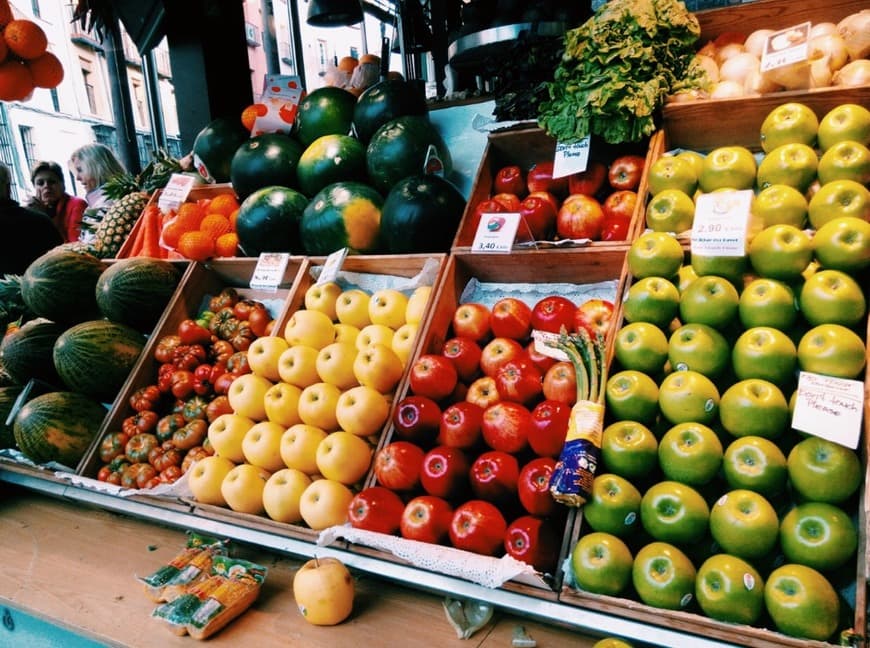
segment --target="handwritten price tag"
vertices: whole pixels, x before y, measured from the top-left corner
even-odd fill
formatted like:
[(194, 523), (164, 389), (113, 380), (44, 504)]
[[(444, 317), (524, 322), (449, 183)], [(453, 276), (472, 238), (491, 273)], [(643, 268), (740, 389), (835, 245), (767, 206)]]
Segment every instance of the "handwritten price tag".
[(550, 357), (559, 361), (567, 361), (569, 358), (565, 352), (550, 345), (550, 344), (559, 340), (560, 334), (534, 329), (531, 334), (533, 341), (535, 351), (543, 355)]
[(349, 252), (349, 249), (345, 247), (330, 254), (326, 259), (316, 282), (316, 284), (323, 284), (336, 281), (338, 275), (341, 270), (343, 263)]
[(259, 257), (251, 278), (250, 284), (250, 288), (275, 292), (282, 281), (289, 259), (289, 254), (285, 253), (261, 253)]
[(511, 252), (516, 235), (520, 220), (520, 213), (481, 213), (480, 221), (471, 247), (471, 252), (504, 253)]
[(810, 25), (809, 21), (770, 34), (765, 43), (760, 62), (760, 71), (764, 72), (808, 60)]
[(577, 142), (569, 144), (561, 143), (557, 143), (555, 153), (553, 171), (553, 177), (558, 178), (585, 171), (588, 165), (590, 149), (590, 138), (588, 136)]
[(827, 376), (806, 372), (800, 372), (795, 405), (792, 421), (793, 428), (828, 440), (853, 449), (857, 448), (859, 442), (863, 408), (864, 390), (863, 382)]
[(703, 256), (728, 256), (737, 257), (746, 255), (746, 237), (750, 214), (750, 207), (753, 196), (752, 190), (714, 192), (700, 195), (697, 200), (691, 236), (691, 253)]
[(171, 210), (177, 210), (187, 199), (196, 179), (192, 176), (181, 174), (172, 174), (169, 181), (158, 199), (158, 206), (162, 211), (167, 212)]

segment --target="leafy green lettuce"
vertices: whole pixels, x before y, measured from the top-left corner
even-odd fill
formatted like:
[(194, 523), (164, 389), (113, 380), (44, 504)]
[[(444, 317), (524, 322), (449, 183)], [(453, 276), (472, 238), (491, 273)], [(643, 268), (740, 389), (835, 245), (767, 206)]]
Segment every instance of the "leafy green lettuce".
[(577, 141), (588, 135), (596, 135), (610, 143), (637, 142), (655, 131), (655, 115), (673, 88), (685, 74), (692, 60), (700, 31), (698, 21), (680, 0), (609, 0), (588, 21), (565, 34), (565, 51), (548, 87), (549, 99), (540, 104), (538, 124), (558, 141), (568, 143)]

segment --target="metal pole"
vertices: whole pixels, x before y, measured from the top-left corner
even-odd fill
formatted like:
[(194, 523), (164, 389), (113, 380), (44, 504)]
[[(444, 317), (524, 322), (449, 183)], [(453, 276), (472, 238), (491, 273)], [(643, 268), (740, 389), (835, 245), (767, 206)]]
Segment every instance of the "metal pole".
[(280, 72), (279, 59), (277, 48), (275, 32), (274, 14), (271, 0), (261, 0), (261, 10), (263, 26), (262, 39), (267, 71), (268, 74), (276, 74)]
[(124, 54), (119, 20), (115, 17), (107, 26), (106, 43), (106, 56), (118, 150), (118, 156), (128, 172), (135, 175), (141, 171), (141, 165), (136, 138), (136, 131), (126, 66), (126, 58)]
[(303, 88), (307, 87), (305, 75), (304, 56), (304, 51), (302, 47), (302, 40), (300, 28), (300, 16), (298, 4), (298, 0), (288, 0), (287, 5), (288, 6), (292, 61), (293, 59), (293, 73), (299, 76), (301, 84)]
[(159, 81), (155, 56), (153, 47), (145, 53), (141, 54), (143, 75), (145, 82), (146, 94), (153, 145), (155, 149), (167, 150), (167, 140), (162, 113), (161, 100), (159, 90)]

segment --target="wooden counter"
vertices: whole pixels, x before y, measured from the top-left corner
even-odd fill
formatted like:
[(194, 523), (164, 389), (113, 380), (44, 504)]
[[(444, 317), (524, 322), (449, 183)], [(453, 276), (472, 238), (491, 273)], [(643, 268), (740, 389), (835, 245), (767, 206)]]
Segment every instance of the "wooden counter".
[[(154, 606), (133, 576), (149, 574), (173, 557), (185, 544), (185, 533), (136, 519), (46, 496), (0, 482), (0, 602), (46, 618), (111, 646), (186, 647), (197, 645), (193, 638), (175, 636), (149, 616)], [(439, 596), (411, 589), (361, 573), (355, 573), (357, 592), (354, 611), (347, 621), (335, 627), (315, 627), (302, 620), (292, 597), (292, 576), (303, 561), (250, 547), (239, 547), (239, 555), (265, 565), (270, 571), (258, 601), (243, 615), (208, 641), (209, 646), (247, 645), (316, 648), (356, 648), (368, 646), (510, 648), (514, 628), (522, 625), (540, 648), (564, 647), (589, 648), (597, 640), (593, 637), (496, 611), (492, 622), (467, 641), (459, 640), (445, 617)]]

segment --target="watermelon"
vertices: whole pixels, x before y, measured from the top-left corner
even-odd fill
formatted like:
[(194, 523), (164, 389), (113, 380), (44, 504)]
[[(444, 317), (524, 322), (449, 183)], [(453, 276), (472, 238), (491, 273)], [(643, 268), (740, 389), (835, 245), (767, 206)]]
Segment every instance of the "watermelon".
[(367, 169), (371, 185), (386, 195), (398, 181), (408, 176), (423, 173), (429, 147), (433, 146), (442, 163), (445, 175), (449, 176), (452, 171), (452, 157), (441, 135), (427, 117), (422, 116), (408, 115), (387, 122), (377, 130), (368, 144), (366, 154)]
[(236, 227), (240, 247), (245, 256), (255, 257), (264, 252), (298, 253), (300, 248), (299, 227), (303, 212), (308, 204), (308, 199), (302, 193), (290, 188), (279, 186), (270, 186), (257, 190), (245, 199), (240, 206), (236, 221)]
[(58, 338), (53, 350), (53, 358), (56, 369), (63, 382), (70, 390), (81, 393), (104, 402), (113, 402), (144, 348), (145, 338), (139, 331), (125, 325), (105, 320), (93, 320), (78, 324), (68, 329)]
[(239, 147), (232, 158), (230, 174), (232, 186), (241, 201), (256, 190), (268, 186), (276, 185), (294, 188), (298, 186), (297, 175), (297, 166), (304, 149), (300, 143), (290, 136), (280, 133), (267, 133), (250, 138)]
[(374, 253), (380, 249), (380, 223), (383, 198), (376, 190), (369, 186), (358, 182), (339, 182), (326, 186), (312, 199), (304, 211), (300, 225), (300, 237), (305, 251), (311, 255), (327, 255), (346, 246), (352, 253)]
[(53, 362), (53, 348), (58, 338), (65, 330), (65, 326), (41, 318), (28, 321), (18, 329), (6, 335), (0, 343), (0, 362), (8, 375), (17, 385), (24, 385), (31, 379), (38, 379), (53, 384), (59, 384), (59, 378)]
[(316, 89), (305, 96), (300, 102), (297, 113), (296, 122), (296, 134), (303, 145), (307, 147), (317, 138), (329, 134), (350, 134), (356, 97), (346, 90), (332, 86), (325, 86)]
[(58, 462), (74, 469), (90, 446), (104, 419), (107, 411), (99, 402), (79, 393), (59, 391), (40, 395), (27, 402), (16, 415), (13, 427), (14, 438), (18, 447), (25, 456), (36, 463)]
[(407, 177), (399, 181), (387, 195), (382, 209), (381, 230), (385, 252), (393, 254), (439, 252), (449, 251), (462, 217), (466, 202), (460, 191), (448, 181), (438, 176), (421, 174)]
[(356, 136), (364, 143), (368, 143), (375, 132), (388, 121), (406, 115), (428, 116), (428, 105), (424, 95), (413, 84), (401, 79), (385, 79), (367, 88), (359, 97), (355, 106), (353, 116), (353, 125)]
[(104, 271), (98, 280), (95, 289), (98, 308), (104, 317), (118, 323), (125, 324), (145, 333), (150, 332), (165, 310), (181, 279), (181, 272), (177, 265), (165, 260), (146, 257), (132, 257), (115, 261)]
[(302, 154), (297, 169), (297, 177), (300, 190), (311, 198), (327, 185), (341, 181), (365, 181), (367, 177), (365, 158), (365, 147), (359, 140), (347, 135), (333, 134), (317, 138)]
[(14, 436), (12, 420), (7, 425), (7, 420), (17, 400), (23, 389), (23, 386), (8, 386), (6, 387), (0, 387), (0, 449), (5, 448), (14, 448), (16, 444)]
[(25, 304), (35, 315), (63, 324), (69, 325), (96, 318), (100, 316), (95, 293), (96, 283), (106, 266), (96, 256), (58, 247), (37, 258), (29, 265), (21, 279), (21, 297)]
[(239, 121), (223, 118), (217, 118), (204, 127), (197, 135), (193, 144), (193, 159), (195, 167), (201, 176), (209, 182), (225, 183), (230, 181), (230, 171), (232, 159), (237, 149), (250, 138), (250, 134)]

